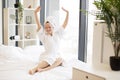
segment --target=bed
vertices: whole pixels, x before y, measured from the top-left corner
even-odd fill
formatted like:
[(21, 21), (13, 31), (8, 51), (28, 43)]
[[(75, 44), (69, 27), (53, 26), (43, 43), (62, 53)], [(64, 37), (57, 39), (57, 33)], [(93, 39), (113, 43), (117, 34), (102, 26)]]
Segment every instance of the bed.
[(33, 75), (29, 75), (28, 73), (29, 69), (33, 68), (38, 63), (40, 54), (44, 51), (44, 50), (43, 46), (33, 46), (27, 47), (24, 49), (22, 49), (18, 47), (9, 46), (1, 45), (0, 48), (0, 80), (72, 80), (72, 66), (74, 65), (73, 62), (74, 62), (78, 59), (75, 59), (72, 54), (66, 54), (64, 57), (64, 59), (66, 59), (63, 64), (64, 65), (55, 68), (48, 71), (37, 73)]

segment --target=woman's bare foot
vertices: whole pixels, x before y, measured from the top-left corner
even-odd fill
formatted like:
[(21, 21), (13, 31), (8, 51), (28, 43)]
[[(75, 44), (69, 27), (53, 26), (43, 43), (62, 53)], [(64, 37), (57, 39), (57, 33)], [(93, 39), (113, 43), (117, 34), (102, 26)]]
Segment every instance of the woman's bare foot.
[(50, 66), (42, 69), (40, 68), (37, 69), (37, 72), (41, 72), (46, 71), (52, 69), (52, 67)]
[(38, 67), (37, 72), (41, 72), (45, 70), (43, 69), (39, 68)]
[(37, 72), (37, 69), (35, 68), (30, 70), (29, 69), (29, 74), (33, 75), (33, 74)]

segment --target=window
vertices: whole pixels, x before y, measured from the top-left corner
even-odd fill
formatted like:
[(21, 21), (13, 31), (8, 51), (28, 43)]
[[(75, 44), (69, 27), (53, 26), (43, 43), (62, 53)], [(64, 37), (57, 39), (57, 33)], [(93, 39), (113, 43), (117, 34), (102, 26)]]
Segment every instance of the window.
[[(65, 16), (66, 15), (65, 12), (62, 11), (61, 7), (63, 7), (69, 10), (70, 14), (69, 15), (69, 20), (66, 30), (65, 28), (65, 33), (63, 39), (61, 41), (60, 48), (60, 52), (64, 54), (62, 55), (66, 57), (64, 58), (76, 58), (77, 60), (78, 56), (78, 46), (79, 42), (78, 44), (79, 40), (79, 14), (80, 0), (74, 0), (76, 1), (72, 0), (55, 0), (49, 1), (51, 0), (46, 0), (46, 17), (49, 16), (54, 16), (56, 20), (58, 25), (60, 25), (64, 22)], [(70, 6), (73, 5), (75, 6)]]

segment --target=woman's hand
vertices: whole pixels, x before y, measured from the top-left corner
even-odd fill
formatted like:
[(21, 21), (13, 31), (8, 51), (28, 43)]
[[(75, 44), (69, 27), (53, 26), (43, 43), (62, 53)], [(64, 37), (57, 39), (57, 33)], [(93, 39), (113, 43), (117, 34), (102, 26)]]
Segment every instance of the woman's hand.
[(39, 6), (35, 9), (35, 13), (39, 12), (41, 9), (41, 7)]
[(62, 7), (62, 10), (66, 12), (67, 14), (69, 11)]

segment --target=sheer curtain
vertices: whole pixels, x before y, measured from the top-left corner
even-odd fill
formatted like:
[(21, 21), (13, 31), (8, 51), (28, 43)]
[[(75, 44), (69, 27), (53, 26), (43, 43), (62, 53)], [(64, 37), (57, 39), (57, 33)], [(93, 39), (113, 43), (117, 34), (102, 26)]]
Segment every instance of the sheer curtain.
[(0, 44), (2, 44), (2, 35), (3, 37), (2, 32), (2, 0), (1, 0), (0, 5), (0, 15), (1, 13), (0, 18)]

